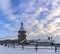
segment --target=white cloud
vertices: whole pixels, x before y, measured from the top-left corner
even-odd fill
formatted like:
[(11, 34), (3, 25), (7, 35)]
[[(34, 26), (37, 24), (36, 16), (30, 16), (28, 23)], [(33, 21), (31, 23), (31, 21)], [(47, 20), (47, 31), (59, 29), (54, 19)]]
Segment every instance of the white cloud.
[(13, 12), (10, 8), (10, 0), (0, 0), (0, 4), (4, 13), (8, 18), (7, 19), (11, 20), (15, 20), (16, 18), (16, 17), (14, 14), (13, 16)]
[(15, 30), (10, 24), (6, 24), (6, 23), (2, 26), (5, 28), (9, 30), (10, 30), (10, 32)]
[(60, 18), (55, 18), (57, 19), (53, 19), (55, 20), (53, 21), (48, 25), (47, 30), (48, 32), (58, 35), (60, 35)]
[(9, 25), (11, 24), (4, 24), (3, 27), (8, 28), (12, 27)]

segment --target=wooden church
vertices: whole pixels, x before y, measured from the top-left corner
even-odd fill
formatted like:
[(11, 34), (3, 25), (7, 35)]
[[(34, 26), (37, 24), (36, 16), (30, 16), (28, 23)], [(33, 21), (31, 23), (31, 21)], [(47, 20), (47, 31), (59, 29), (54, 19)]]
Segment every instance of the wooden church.
[(17, 32), (19, 33), (18, 38), (19, 44), (24, 42), (25, 40), (26, 42), (26, 31), (24, 29), (23, 23), (21, 23), (21, 26), (19, 31)]

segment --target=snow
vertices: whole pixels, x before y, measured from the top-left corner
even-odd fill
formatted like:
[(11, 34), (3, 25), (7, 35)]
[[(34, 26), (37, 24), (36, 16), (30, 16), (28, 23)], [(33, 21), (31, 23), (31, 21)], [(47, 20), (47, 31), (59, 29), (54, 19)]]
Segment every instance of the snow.
[[(28, 48), (29, 46), (25, 46), (25, 49), (23, 51), (21, 47), (22, 46), (16, 46), (15, 48), (11, 47), (8, 48), (6, 45), (6, 47), (2, 46), (0, 46), (0, 54), (60, 54), (60, 50), (59, 49), (56, 53), (54, 49), (38, 49), (38, 51), (37, 51), (33, 48)], [(32, 47), (33, 47), (33, 46), (32, 45)], [(27, 48), (26, 48), (26, 47), (27, 47)]]

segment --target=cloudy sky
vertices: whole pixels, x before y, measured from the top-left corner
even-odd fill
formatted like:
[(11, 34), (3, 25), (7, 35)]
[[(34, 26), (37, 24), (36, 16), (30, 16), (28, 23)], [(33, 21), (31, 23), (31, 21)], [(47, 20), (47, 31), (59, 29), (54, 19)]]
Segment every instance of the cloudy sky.
[(20, 28), (20, 23), (23, 22), (24, 23), (24, 27), (27, 32), (27, 36), (32, 36), (30, 37), (35, 36), (40, 36), (42, 34), (49, 34), (47, 33), (52, 34), (54, 34), (56, 37), (56, 35), (60, 36), (60, 0), (0, 0), (0, 37), (12, 36), (16, 36), (19, 34), (17, 32)]

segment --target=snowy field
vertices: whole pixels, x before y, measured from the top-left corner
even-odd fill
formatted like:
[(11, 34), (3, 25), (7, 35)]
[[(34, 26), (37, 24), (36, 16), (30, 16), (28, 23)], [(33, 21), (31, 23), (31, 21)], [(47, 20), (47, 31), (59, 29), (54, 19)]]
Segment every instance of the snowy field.
[(46, 49), (44, 46), (44, 49), (40, 48), (42, 49), (38, 49), (38, 51), (35, 50), (33, 46), (33, 49), (31, 46), (30, 48), (25, 46), (25, 48), (26, 49), (22, 50), (21, 46), (16, 46), (15, 48), (11, 47), (8, 48), (7, 46), (5, 47), (0, 45), (0, 54), (60, 54), (60, 50), (56, 50), (58, 51), (56, 53), (53, 47), (53, 49), (47, 47)]

